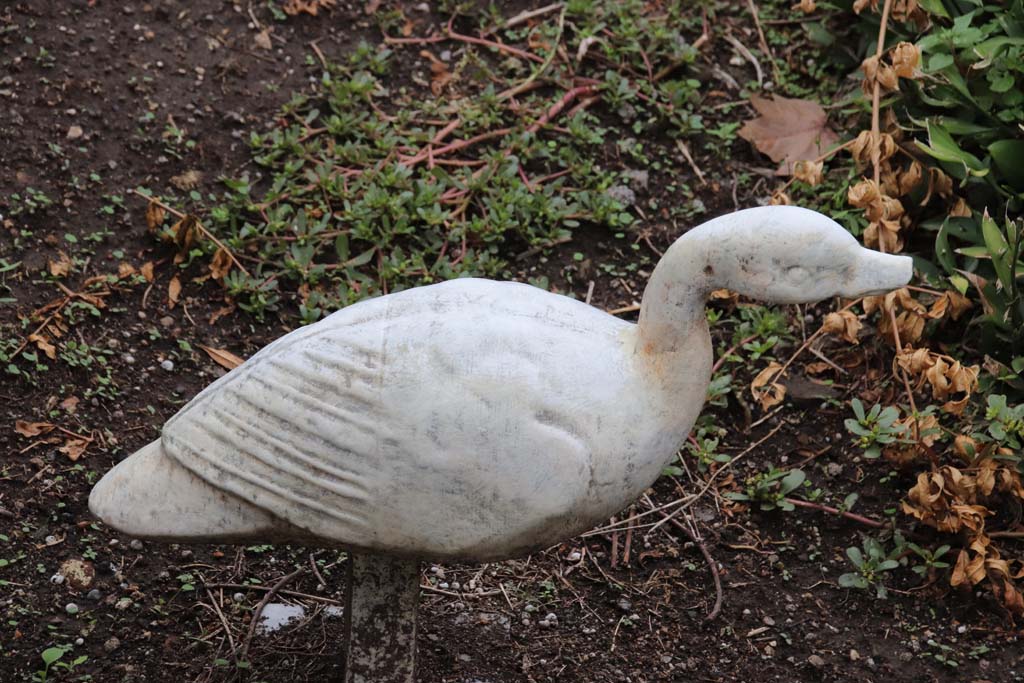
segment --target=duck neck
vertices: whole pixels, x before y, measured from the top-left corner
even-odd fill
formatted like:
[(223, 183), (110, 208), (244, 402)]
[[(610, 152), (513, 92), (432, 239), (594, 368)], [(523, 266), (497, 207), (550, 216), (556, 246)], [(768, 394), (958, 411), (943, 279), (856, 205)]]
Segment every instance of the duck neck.
[(639, 317), (638, 349), (646, 354), (669, 354), (686, 348), (696, 334), (707, 338), (708, 330), (704, 303), (715, 288), (715, 265), (708, 260), (709, 252), (703, 236), (690, 232), (678, 239), (666, 252), (655, 268), (643, 295)]

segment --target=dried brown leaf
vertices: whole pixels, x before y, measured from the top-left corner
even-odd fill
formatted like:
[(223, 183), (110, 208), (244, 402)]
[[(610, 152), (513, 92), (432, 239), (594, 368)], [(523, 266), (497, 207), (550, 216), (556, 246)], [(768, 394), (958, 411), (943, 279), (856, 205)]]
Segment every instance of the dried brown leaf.
[(214, 362), (229, 370), (232, 370), (242, 364), (245, 360), (228, 351), (222, 349), (218, 349), (203, 345), (199, 345)]
[(231, 269), (233, 263), (230, 255), (224, 248), (219, 248), (210, 262), (209, 267), (212, 277), (218, 280), (223, 279)]
[(73, 462), (78, 460), (85, 452), (91, 440), (83, 439), (77, 439), (73, 438), (68, 440), (58, 450), (66, 455)]
[(59, 251), (56, 259), (50, 259), (48, 262), (48, 267), (50, 274), (54, 277), (61, 277), (68, 274), (72, 268), (73, 264), (71, 259), (64, 251)]
[(169, 308), (173, 309), (179, 300), (181, 289), (181, 282), (176, 274), (170, 281), (168, 287), (168, 304)]
[(15, 431), (24, 437), (29, 438), (45, 434), (56, 428), (56, 425), (46, 422), (29, 422), (21, 420), (16, 420), (15, 425)]
[(851, 344), (859, 344), (858, 333), (863, 326), (857, 316), (852, 311), (846, 310), (836, 312), (832, 312), (827, 314), (823, 322), (822, 329), (826, 333), (841, 337)]
[(793, 176), (797, 179), (813, 187), (821, 183), (823, 178), (823, 161), (818, 161), (802, 160), (796, 162), (793, 167)]
[(155, 232), (159, 230), (163, 223), (166, 213), (163, 207), (151, 200), (147, 205), (146, 214), (146, 219), (148, 230)]
[(34, 333), (29, 335), (28, 341), (35, 344), (39, 350), (43, 352), (49, 359), (54, 360), (56, 359), (56, 348), (46, 337), (40, 334)]
[(761, 406), (762, 410), (767, 410), (783, 401), (786, 394), (786, 386), (774, 380), (782, 378), (777, 377), (782, 367), (778, 362), (773, 361), (755, 377), (750, 386), (751, 393)]
[(760, 116), (745, 123), (738, 135), (754, 144), (757, 149), (781, 164), (777, 173), (784, 175), (792, 173), (794, 164), (801, 160), (816, 159), (833, 147), (838, 140), (838, 136), (828, 127), (826, 113), (820, 105), (813, 101), (778, 97), (767, 99), (755, 95), (751, 97), (751, 103)]

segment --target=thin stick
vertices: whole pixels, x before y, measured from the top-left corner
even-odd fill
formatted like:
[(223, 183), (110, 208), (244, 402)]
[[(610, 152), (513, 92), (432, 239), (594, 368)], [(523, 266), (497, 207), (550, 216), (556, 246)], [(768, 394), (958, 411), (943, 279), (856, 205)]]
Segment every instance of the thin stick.
[(752, 16), (759, 38), (760, 46), (762, 50), (771, 63), (774, 80), (777, 86), (781, 81), (780, 76), (773, 52), (768, 45), (763, 31), (759, 17), (759, 13), (753, 0), (747, 0), (747, 4)]
[(711, 555), (703, 541), (695, 532), (685, 525), (675, 519), (670, 519), (671, 523), (677, 528), (689, 537), (692, 542), (697, 546), (703, 556), (710, 571), (714, 582), (716, 593), (716, 598), (712, 608), (705, 617), (705, 622), (715, 619), (721, 611), (723, 600), (723, 592), (720, 575), (717, 567), (717, 563)]
[(561, 9), (564, 7), (564, 3), (559, 2), (532, 10), (524, 10), (504, 23), (504, 28), (511, 28), (530, 20)]
[[(776, 434), (785, 424), (786, 424), (783, 420), (767, 434), (735, 457), (731, 459), (711, 475), (701, 490), (696, 494), (686, 499), (680, 499), (672, 504), (662, 506), (662, 510), (672, 505), (678, 505), (677, 509), (651, 527), (645, 535), (645, 540), (656, 530), (667, 521), (672, 521), (675, 516), (693, 505), (710, 489), (720, 474), (730, 469), (740, 460)], [(642, 513), (638, 518), (649, 513)]]
[(641, 308), (641, 304), (632, 304), (627, 306), (614, 309), (607, 311), (608, 314), (613, 315), (617, 315), (639, 311)]
[(510, 89), (505, 91), (499, 95), (499, 101), (503, 101), (531, 88), (533, 83), (548, 69), (558, 51), (564, 31), (565, 12), (564, 7), (558, 17), (557, 34), (552, 48), (548, 55), (537, 69), (532, 72), (522, 83)]
[[(873, 86), (872, 99), (872, 126), (871, 130), (872, 140), (872, 152), (873, 176), (875, 184), (879, 184), (881, 167), (880, 152), (880, 81), (876, 78)], [(891, 10), (892, 0), (885, 0), (881, 17), (875, 57), (879, 63), (884, 52), (884, 44), (886, 35), (888, 19)], [(882, 245), (881, 238), (878, 244)], [(884, 251), (884, 247), (880, 250)]]
[(247, 661), (247, 654), (261, 615), (265, 607), (273, 596), (285, 585), (305, 571), (304, 566), (279, 579), (266, 593), (261, 601), (257, 606), (253, 613), (246, 638), (242, 646), (239, 654), (236, 660), (243, 661)]
[[(328, 604), (341, 606), (344, 602), (321, 596), (304, 593), (296, 591), (279, 589), (278, 594), (296, 598), (307, 599)], [(204, 585), (211, 588), (227, 588), (239, 590), (253, 590), (266, 592), (272, 589), (270, 587), (258, 585), (227, 583), (213, 583)]]
[(702, 185), (706, 185), (707, 182), (703, 173), (699, 166), (695, 162), (688, 147), (682, 139), (676, 139), (677, 146), (699, 179)]
[(214, 610), (218, 616), (230, 645), (232, 653), (236, 653), (236, 648), (231, 630), (221, 608), (208, 587), (206, 587), (206, 591)]

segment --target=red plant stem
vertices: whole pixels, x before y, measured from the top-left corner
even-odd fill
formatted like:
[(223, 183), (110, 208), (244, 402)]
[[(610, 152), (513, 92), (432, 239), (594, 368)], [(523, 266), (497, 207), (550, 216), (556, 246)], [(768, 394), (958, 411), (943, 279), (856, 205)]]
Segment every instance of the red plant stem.
[(784, 500), (795, 506), (827, 512), (833, 514), (876, 528), (884, 528), (886, 524), (880, 521), (850, 512), (843, 511), (833, 507), (825, 505), (788, 497)]
[(434, 136), (431, 141), (434, 144), (440, 144), (443, 140), (445, 138), (461, 124), (461, 120), (457, 118), (451, 121)]
[(543, 58), (539, 56), (503, 43), (472, 36), (461, 34), (453, 30), (452, 25), (453, 18), (449, 22), (446, 29), (446, 35), (439, 35), (422, 38), (401, 38), (384, 35), (384, 41), (388, 44), (406, 44), (421, 45), (442, 42), (449, 39), (469, 43), (476, 44), (498, 50), (521, 58), (540, 63), (544, 62)]
[(557, 101), (532, 125), (528, 129), (529, 132), (536, 133), (541, 127), (545, 125), (578, 97), (591, 95), (594, 91), (592, 87), (588, 85), (584, 85), (575, 87), (569, 90)]
[(401, 159), (401, 163), (410, 166), (414, 166), (426, 159), (431, 155), (435, 158), (453, 151), (459, 150), (477, 143), (491, 139), (505, 136), (512, 132), (513, 128), (504, 128), (483, 133), (468, 139), (458, 140), (442, 147), (435, 149), (428, 148), (420, 151), (414, 156)]

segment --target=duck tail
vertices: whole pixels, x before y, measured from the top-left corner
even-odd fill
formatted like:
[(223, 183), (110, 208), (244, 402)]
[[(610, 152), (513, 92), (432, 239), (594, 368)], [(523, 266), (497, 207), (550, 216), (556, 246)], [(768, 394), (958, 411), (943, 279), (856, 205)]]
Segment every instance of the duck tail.
[(89, 499), (89, 508), (92, 514), (114, 529), (134, 537), (174, 542), (202, 541), (207, 542), (226, 542), (259, 539), (273, 540), (281, 535), (282, 522), (266, 512), (236, 497), (226, 494), (194, 474), (166, 454), (158, 438), (116, 465), (92, 489)]

